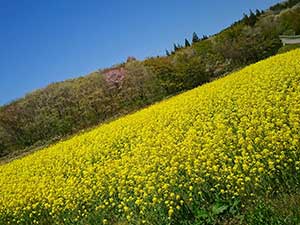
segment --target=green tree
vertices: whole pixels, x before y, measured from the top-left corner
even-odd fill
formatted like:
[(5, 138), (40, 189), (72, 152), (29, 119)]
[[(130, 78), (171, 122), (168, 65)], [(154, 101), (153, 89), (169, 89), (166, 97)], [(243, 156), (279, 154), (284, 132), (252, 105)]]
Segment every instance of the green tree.
[(195, 87), (203, 83), (207, 82), (209, 78), (209, 74), (205, 72), (206, 68), (206, 67), (203, 60), (199, 57), (194, 55), (194, 54), (187, 50), (183, 51), (185, 52), (180, 52), (180, 54), (177, 54), (174, 59), (175, 63), (175, 67), (177, 80), (181, 80), (182, 84), (180, 91), (183, 90), (187, 90)]
[(189, 41), (186, 39), (185, 40), (185, 47), (189, 47), (190, 45)]
[(162, 89), (157, 78), (151, 69), (146, 67), (143, 62), (138, 61), (134, 61), (129, 63), (126, 63), (125, 67), (126, 73), (124, 80), (122, 82), (122, 87), (120, 95), (123, 103), (125, 103), (127, 107), (131, 108), (132, 106), (135, 108), (138, 106), (143, 106), (153, 102), (156, 100), (161, 98), (162, 94)]
[(203, 42), (203, 40), (207, 40), (208, 38), (208, 36), (207, 35), (203, 35), (201, 39)]
[(256, 17), (259, 17), (262, 13), (259, 9), (256, 9)]
[(195, 33), (197, 32), (193, 32), (192, 41), (192, 43), (196, 43), (200, 41), (200, 40), (197, 34)]
[(249, 19), (248, 20), (248, 24), (246, 24), (252, 27), (254, 26), (257, 20), (257, 18), (255, 14), (252, 10), (250, 10)]
[(242, 21), (247, 25), (249, 24), (249, 18), (247, 14), (245, 13), (244, 12)]
[[(177, 92), (181, 89), (183, 85), (181, 80), (176, 76), (176, 72), (175, 67), (171, 59), (171, 57), (162, 57), (160, 58), (154, 58), (146, 59), (144, 63), (146, 67), (151, 69), (157, 78), (160, 85), (163, 89), (166, 96), (167, 95), (173, 94)], [(175, 52), (174, 55), (176, 56)]]
[(176, 52), (179, 48), (176, 44), (173, 44), (174, 52)]

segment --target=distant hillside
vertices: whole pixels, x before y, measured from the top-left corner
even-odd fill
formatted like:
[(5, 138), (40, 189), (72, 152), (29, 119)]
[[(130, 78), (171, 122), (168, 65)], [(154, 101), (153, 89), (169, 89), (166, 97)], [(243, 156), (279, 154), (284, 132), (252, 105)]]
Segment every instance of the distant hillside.
[[(291, 52), (278, 55), (252, 65), (230, 75), (184, 93), (112, 122), (98, 126), (88, 132), (83, 133), (22, 158), (0, 166), (0, 224), (18, 224), (27, 225), (36, 224), (93, 225), (97, 224), (110, 225), (222, 225), (226, 224), (263, 225), (300, 224), (299, 199), (270, 208), (269, 200), (299, 191), (300, 172), (300, 84), (300, 49)], [(277, 211), (291, 205), (287, 212)], [(266, 206), (258, 205), (262, 201)]]
[(291, 0), (272, 6), (269, 10), (252, 12), (218, 34), (208, 37), (199, 38), (195, 33), (191, 44), (187, 39), (184, 47), (176, 44), (173, 51), (168, 52), (166, 57), (155, 57), (140, 61), (132, 59), (111, 69), (97, 71), (85, 77), (52, 84), (45, 88), (31, 93), (22, 98), (0, 108), (0, 156), (3, 157), (8, 155), (17, 154), (23, 149), (28, 150), (54, 141), (100, 123), (128, 113), (172, 95), (193, 88), (244, 66), (276, 54), (282, 45), (278, 37), (281, 34), (300, 34), (300, 0)]

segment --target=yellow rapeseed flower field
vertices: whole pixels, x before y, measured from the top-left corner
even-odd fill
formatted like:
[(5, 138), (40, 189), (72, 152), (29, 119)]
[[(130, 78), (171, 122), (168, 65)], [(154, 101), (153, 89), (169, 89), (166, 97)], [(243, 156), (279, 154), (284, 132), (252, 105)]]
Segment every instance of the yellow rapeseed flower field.
[(218, 199), (229, 200), (253, 201), (258, 196), (266, 196), (274, 194), (284, 188), (288, 188), (300, 182), (300, 49), (284, 54), (278, 55), (245, 68), (226, 77), (174, 97), (133, 114), (100, 126), (90, 131), (13, 161), (0, 167), (0, 224), (117, 224), (121, 222), (131, 224), (169, 224), (201, 207)]

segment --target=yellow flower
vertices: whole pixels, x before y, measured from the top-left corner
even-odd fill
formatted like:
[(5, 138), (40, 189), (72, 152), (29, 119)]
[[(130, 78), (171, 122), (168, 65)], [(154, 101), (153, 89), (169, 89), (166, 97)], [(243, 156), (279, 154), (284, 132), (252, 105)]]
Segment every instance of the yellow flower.
[(258, 193), (273, 193), (272, 187), (281, 184), (269, 182), (279, 180), (290, 184), (291, 171), (300, 171), (299, 131), (300, 127), (300, 88), (299, 84), (300, 72), (300, 50), (276, 56), (248, 67), (218, 80), (164, 101), (81, 134), (75, 135), (68, 140), (60, 142), (22, 158), (0, 166), (0, 224), (4, 224), (11, 218), (10, 224), (20, 223), (37, 224), (42, 214), (59, 222), (66, 213), (70, 215), (70, 221), (85, 222), (86, 218), (96, 213), (104, 217), (102, 224), (108, 224), (111, 214), (115, 212), (114, 218), (127, 218), (129, 224), (150, 223), (151, 218), (163, 216), (172, 219), (182, 206), (200, 205), (214, 194), (230, 198), (254, 199)]

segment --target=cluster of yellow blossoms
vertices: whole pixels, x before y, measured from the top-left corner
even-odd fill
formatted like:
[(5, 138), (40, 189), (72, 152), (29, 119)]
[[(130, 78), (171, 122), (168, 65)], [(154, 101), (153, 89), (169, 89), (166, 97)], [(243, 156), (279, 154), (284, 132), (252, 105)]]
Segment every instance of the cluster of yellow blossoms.
[(298, 181), (299, 177), (300, 157), (300, 50), (291, 52), (273, 57), (245, 68), (228, 76), (152, 106), (133, 114), (100, 126), (90, 131), (54, 145), (25, 157), (0, 166), (0, 224), (115, 224), (119, 221), (126, 221), (130, 224), (167, 224), (194, 207), (199, 207), (207, 201), (215, 198), (228, 199), (234, 198), (251, 199), (258, 195), (271, 194)]

